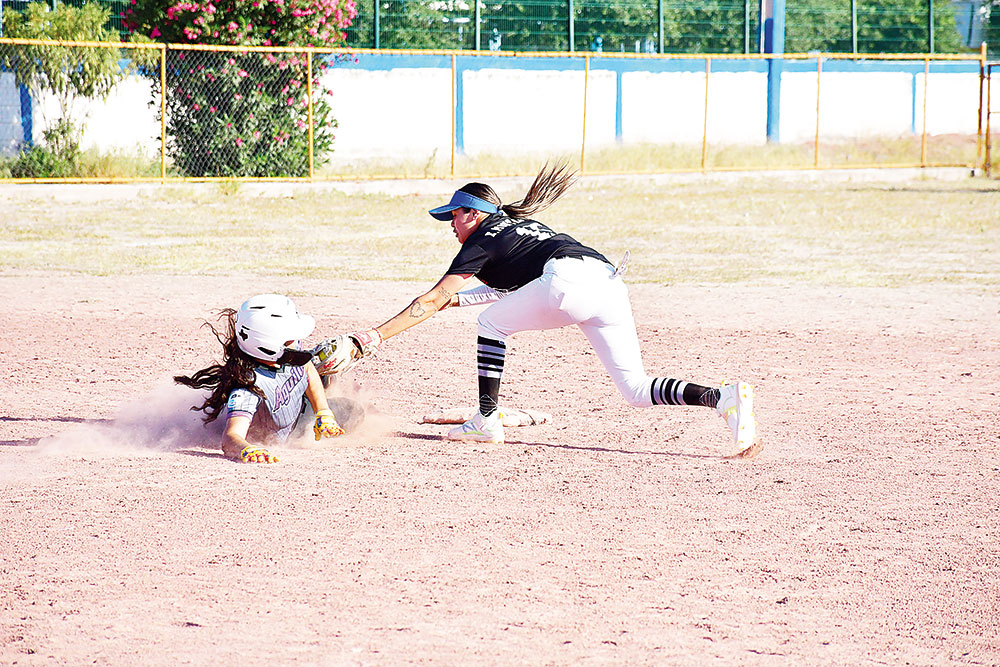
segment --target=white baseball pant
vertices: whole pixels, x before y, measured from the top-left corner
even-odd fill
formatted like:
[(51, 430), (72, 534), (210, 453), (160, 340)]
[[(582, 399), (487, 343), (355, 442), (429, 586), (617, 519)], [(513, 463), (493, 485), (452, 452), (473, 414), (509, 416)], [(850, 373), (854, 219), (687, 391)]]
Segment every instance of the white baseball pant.
[(547, 261), (540, 277), (505, 296), (484, 310), (478, 318), (480, 336), (502, 341), (518, 331), (553, 329), (575, 324), (582, 330), (618, 389), (629, 404), (638, 407), (649, 407), (653, 404), (650, 393), (652, 378), (645, 373), (627, 288), (612, 266), (598, 259), (566, 257)]

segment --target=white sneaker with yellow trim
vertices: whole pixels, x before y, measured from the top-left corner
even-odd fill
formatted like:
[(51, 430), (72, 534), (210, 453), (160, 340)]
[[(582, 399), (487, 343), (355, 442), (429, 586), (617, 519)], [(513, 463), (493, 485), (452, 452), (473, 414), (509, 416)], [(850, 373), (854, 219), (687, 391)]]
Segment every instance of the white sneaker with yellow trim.
[(720, 396), (716, 409), (719, 415), (725, 419), (731, 430), (736, 451), (734, 457), (745, 458), (753, 457), (759, 451), (760, 445), (757, 435), (756, 422), (753, 410), (754, 389), (749, 383), (741, 381), (735, 384), (724, 382), (720, 389)]
[(452, 440), (482, 442), (500, 444), (504, 442), (504, 430), (502, 422), (502, 417), (499, 411), (494, 411), (489, 417), (485, 417), (477, 410), (471, 419), (448, 432), (446, 439)]

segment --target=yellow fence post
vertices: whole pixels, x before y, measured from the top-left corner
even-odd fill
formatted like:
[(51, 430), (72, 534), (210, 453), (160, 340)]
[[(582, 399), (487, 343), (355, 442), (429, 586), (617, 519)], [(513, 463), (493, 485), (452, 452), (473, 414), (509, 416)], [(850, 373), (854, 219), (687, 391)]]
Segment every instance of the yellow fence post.
[(921, 167), (927, 167), (926, 153), (927, 145), (927, 105), (929, 82), (929, 57), (924, 57), (925, 70), (923, 100), (923, 119), (921, 145)]
[(709, 106), (709, 83), (711, 67), (711, 58), (706, 56), (705, 75), (705, 87), (704, 104), (703, 127), (703, 135), (701, 161), (701, 169), (704, 173), (706, 169), (707, 157), (707, 133)]
[(992, 168), (991, 163), (992, 159), (991, 150), (992, 139), (991, 134), (991, 87), (992, 65), (987, 65), (986, 87), (985, 120), (985, 132), (984, 167), (984, 174), (987, 178), (991, 177)]
[(977, 141), (975, 165), (985, 165), (980, 160), (982, 153), (983, 125), (983, 106), (984, 82), (986, 65), (987, 49), (986, 43), (982, 41), (980, 49), (980, 70), (979, 103), (977, 119)]
[(582, 134), (581, 145), (580, 170), (581, 176), (584, 172), (585, 160), (586, 130), (588, 88), (590, 55), (584, 57), (585, 62), (583, 100)]
[(455, 173), (456, 139), (457, 91), (457, 77), (456, 56), (453, 52), (451, 56), (451, 91), (452, 95), (451, 114), (451, 145), (450, 176), (454, 179)]
[(314, 178), (314, 126), (312, 76), (312, 51), (307, 51), (307, 87), (308, 109), (308, 140), (309, 178), (311, 182)]
[(820, 125), (820, 90), (822, 67), (822, 58), (817, 55), (817, 78), (816, 109), (815, 137), (814, 146), (814, 168), (818, 168), (819, 162)]
[(166, 61), (167, 45), (165, 44), (160, 47), (160, 70), (161, 102), (160, 106), (161, 116), (161, 121), (160, 125), (161, 133), (160, 166), (160, 174), (161, 184), (165, 181), (166, 176), (165, 161), (165, 143), (166, 131), (165, 126), (166, 104)]

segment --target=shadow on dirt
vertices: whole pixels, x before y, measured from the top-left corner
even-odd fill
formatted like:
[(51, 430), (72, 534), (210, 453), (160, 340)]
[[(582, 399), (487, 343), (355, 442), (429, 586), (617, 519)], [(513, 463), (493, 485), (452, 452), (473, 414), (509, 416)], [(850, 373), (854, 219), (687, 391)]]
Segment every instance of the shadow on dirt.
[(55, 417), (0, 417), (0, 422), (27, 422), (31, 421), (44, 422), (54, 422), (96, 424), (110, 423), (113, 420), (107, 419), (92, 419), (79, 417), (63, 416)]
[(14, 440), (0, 441), (0, 447), (6, 446), (17, 447), (21, 446), (26, 447), (36, 446), (41, 438), (30, 438), (22, 440)]
[[(503, 444), (508, 446), (541, 447), (558, 449), (646, 456), (656, 456), (705, 460), (726, 460), (725, 456), (693, 454), (677, 452), (638, 451), (607, 447), (570, 445), (514, 440), (508, 440)], [(442, 441), (443, 437), (439, 435), (397, 431), (392, 436), (408, 439), (430, 441)], [(489, 444), (487, 443), (469, 443), (473, 444)]]

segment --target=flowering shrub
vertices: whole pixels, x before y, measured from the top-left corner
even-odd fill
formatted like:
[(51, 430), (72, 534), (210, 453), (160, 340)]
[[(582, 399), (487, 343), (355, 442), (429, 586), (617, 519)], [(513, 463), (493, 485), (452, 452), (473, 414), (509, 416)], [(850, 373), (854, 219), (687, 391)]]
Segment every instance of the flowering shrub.
[[(177, 50), (168, 50), (166, 85), (168, 151), (177, 167), (187, 176), (303, 176), (308, 174), (308, 73), (306, 53), (280, 51), (272, 52)], [(345, 30), (357, 14), (355, 0), (230, 0), (218, 3), (183, 0), (172, 4), (149, 0), (131, 0), (132, 6), (121, 15), (126, 26), (137, 38), (177, 44), (243, 46), (337, 46), (343, 44)], [(312, 97), (314, 153), (318, 164), (332, 151), (336, 123), (318, 79), (328, 62), (317, 58), (313, 64)], [(150, 68), (155, 98), (159, 99), (159, 72)]]

